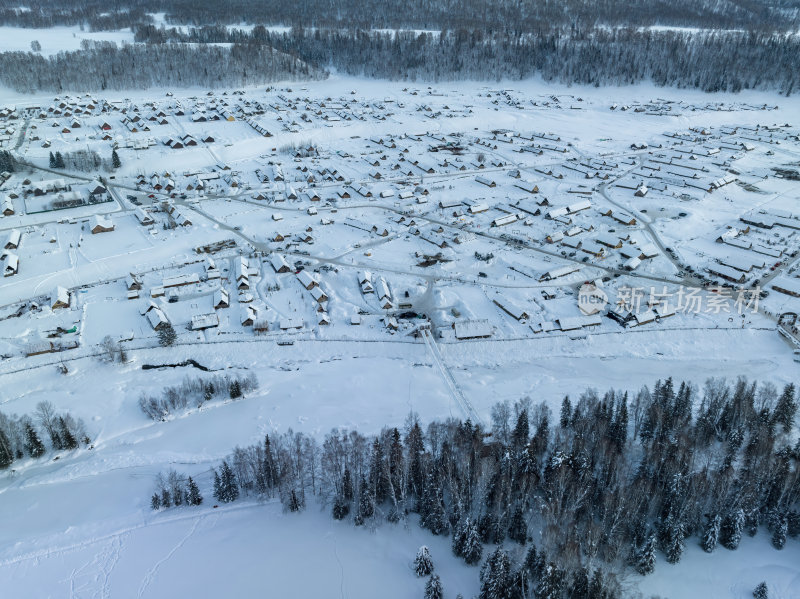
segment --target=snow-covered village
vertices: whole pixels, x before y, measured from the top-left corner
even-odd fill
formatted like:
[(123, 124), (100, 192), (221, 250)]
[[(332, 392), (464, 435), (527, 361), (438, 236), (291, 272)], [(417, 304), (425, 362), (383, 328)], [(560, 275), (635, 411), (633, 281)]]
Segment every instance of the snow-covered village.
[[(644, 80), (600, 85), (535, 77), (369, 77), (339, 69), (322, 75), (214, 85), (182, 79), (183, 84), (52, 90), (42, 80), (30, 91), (0, 77), (0, 500), (0, 586), (5, 597), (283, 597), (543, 599), (650, 597), (800, 598), (800, 457), (797, 380), (800, 349), (800, 102), (765, 85), (730, 91)], [(55, 62), (114, 43), (152, 45), (122, 30), (86, 32), (76, 26), (14, 25), (26, 12), (3, 17), (0, 62), (36, 38), (41, 60)], [(166, 37), (200, 35), (157, 14), (154, 23)]]

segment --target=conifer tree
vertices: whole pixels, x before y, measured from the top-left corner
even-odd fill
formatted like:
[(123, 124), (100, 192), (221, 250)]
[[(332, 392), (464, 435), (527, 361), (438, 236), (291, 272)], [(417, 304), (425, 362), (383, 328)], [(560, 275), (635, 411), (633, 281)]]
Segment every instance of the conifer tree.
[(441, 582), (439, 576), (435, 574), (432, 574), (426, 585), (424, 597), (426, 599), (443, 599), (443, 591)]
[(784, 432), (790, 433), (798, 408), (798, 403), (796, 397), (794, 384), (791, 383), (786, 385), (781, 395), (778, 400), (773, 413), (773, 421), (777, 424), (782, 425)]
[(154, 493), (151, 498), (151, 508), (155, 511), (159, 510), (161, 506), (161, 502), (158, 493)]
[(433, 571), (434, 567), (430, 553), (427, 546), (421, 546), (416, 555), (414, 562), (414, 569), (417, 576), (422, 577), (430, 575)]
[(177, 339), (177, 335), (171, 323), (167, 322), (159, 328), (158, 333), (159, 344), (164, 347), (167, 347), (173, 345)]
[(41, 457), (45, 452), (45, 447), (40, 438), (36, 430), (30, 422), (25, 422), (24, 428), (25, 430), (25, 448), (29, 455), (34, 458)]
[(529, 426), (528, 413), (526, 409), (521, 409), (517, 418), (517, 421), (512, 436), (512, 441), (514, 449), (518, 451), (526, 446), (529, 440)]
[(220, 477), (217, 471), (214, 470), (213, 495), (214, 498), (218, 501), (222, 501), (221, 496), (222, 498), (222, 485)]
[(342, 494), (338, 493), (337, 494), (334, 499), (332, 507), (332, 514), (333, 518), (337, 520), (341, 520), (345, 518), (349, 514), (350, 510), (350, 502), (345, 500)]
[(569, 599), (587, 599), (591, 597), (589, 593), (589, 582), (588, 570), (584, 567), (580, 567), (574, 572), (568, 594)]
[(744, 528), (745, 520), (745, 515), (741, 508), (729, 513), (723, 518), (720, 529), (719, 541), (726, 549), (734, 550), (738, 548)]
[(511, 591), (512, 583), (512, 576), (509, 559), (505, 551), (498, 547), (487, 559), (481, 569), (480, 576), (481, 587), (480, 588), (479, 599), (508, 599)]
[(779, 550), (783, 548), (786, 542), (788, 526), (786, 517), (782, 516), (776, 519), (778, 520), (775, 524), (771, 540), (774, 547)]
[(13, 450), (10, 442), (4, 431), (0, 428), (0, 470), (7, 468), (14, 460)]
[(114, 149), (111, 156), (112, 168), (116, 169), (121, 167), (121, 162), (116, 150)]
[(701, 545), (704, 551), (708, 553), (712, 553), (717, 545), (719, 537), (721, 523), (721, 519), (719, 515), (715, 514), (713, 516), (709, 516), (702, 536)]
[(358, 524), (362, 524), (374, 515), (375, 507), (374, 498), (367, 482), (364, 478), (362, 478), (359, 491), (359, 498), (357, 520)]
[(558, 568), (551, 561), (545, 568), (540, 578), (536, 588), (536, 599), (559, 599), (564, 589), (564, 581), (565, 575), (564, 571)]
[(768, 588), (766, 582), (762, 582), (754, 589), (753, 596), (756, 599), (768, 599)]
[(172, 502), (170, 492), (166, 489), (161, 489), (161, 503), (162, 507), (167, 508), (172, 507)]
[(63, 416), (58, 416), (57, 420), (59, 429), (59, 433), (62, 443), (63, 449), (70, 450), (76, 449), (78, 446), (78, 442), (71, 430), (66, 420)]
[(49, 168), (53, 169), (56, 168), (56, 159), (52, 151), (49, 154)]
[(666, 556), (666, 561), (671, 564), (675, 564), (679, 562), (682, 556), (685, 545), (684, 536), (684, 528), (681, 522), (676, 520), (669, 523), (666, 533), (666, 540), (664, 549)]
[(187, 500), (187, 504), (193, 506), (201, 505), (203, 500), (198, 487), (192, 477), (188, 477), (186, 494)]
[(239, 381), (235, 378), (230, 385), (229, 391), (229, 395), (231, 399), (236, 399), (242, 396), (241, 387)]
[(635, 566), (638, 573), (642, 575), (647, 575), (651, 573), (655, 570), (656, 556), (656, 545), (654, 536), (650, 535), (644, 545), (638, 553)]
[(218, 497), (219, 501), (226, 503), (234, 501), (239, 497), (239, 489), (233, 471), (227, 461), (223, 460), (220, 470), (220, 496)]
[(433, 468), (427, 479), (423, 496), (420, 502), (421, 506), (419, 510), (421, 517), (421, 524), (435, 535), (446, 534), (448, 527), (447, 517), (444, 509), (441, 490), (436, 476), (435, 478)]
[(508, 534), (509, 538), (523, 545), (526, 543), (527, 537), (527, 524), (525, 520), (524, 513), (521, 507), (517, 507), (512, 516)]

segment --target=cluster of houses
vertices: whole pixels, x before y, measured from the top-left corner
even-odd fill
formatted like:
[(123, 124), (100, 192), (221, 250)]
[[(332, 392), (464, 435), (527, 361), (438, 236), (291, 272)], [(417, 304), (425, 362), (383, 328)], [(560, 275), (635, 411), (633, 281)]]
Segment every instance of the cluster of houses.
[(21, 233), (18, 229), (14, 229), (9, 232), (5, 242), (0, 253), (0, 259), (3, 263), (3, 273), (5, 277), (16, 275), (19, 270), (19, 257), (15, 251), (19, 248), (21, 241)]

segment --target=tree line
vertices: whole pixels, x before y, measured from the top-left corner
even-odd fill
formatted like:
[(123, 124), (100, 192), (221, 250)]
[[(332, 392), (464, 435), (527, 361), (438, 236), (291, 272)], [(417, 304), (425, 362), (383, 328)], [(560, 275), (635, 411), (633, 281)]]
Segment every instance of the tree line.
[(289, 3), (278, 0), (229, 0), (223, 3), (206, 0), (131, 0), (110, 2), (99, 0), (24, 0), (0, 9), (0, 24), (28, 27), (51, 27), (55, 25), (80, 25), (96, 30), (121, 28), (152, 21), (151, 13), (164, 13), (166, 21), (178, 25), (271, 24), (323, 28), (342, 27), (436, 29), (478, 28), (488, 30), (533, 31), (554, 24), (561, 26), (577, 25), (582, 26), (644, 27), (658, 25), (707, 28), (792, 30), (798, 28), (800, 3), (795, 0), (775, 0), (757, 3), (734, 0), (675, 0), (668, 2), (649, 0), (559, 0), (548, 2), (529, 0), (493, 0), (490, 4), (480, 0), (351, 0), (345, 3), (333, 3), (326, 0), (309, 0), (299, 3)]
[(325, 78), (329, 69), (357, 76), (409, 81), (431, 81), (524, 79), (539, 75), (546, 81), (597, 86), (633, 84), (648, 80), (659, 86), (700, 89), (707, 92), (767, 89), (791, 95), (797, 79), (796, 58), (800, 53), (800, 37), (768, 32), (657, 31), (633, 29), (550, 27), (527, 33), (462, 29), (431, 33), (366, 31), (349, 29), (293, 29), (287, 32), (275, 32), (258, 25), (249, 32), (217, 26), (183, 30), (143, 25), (136, 30), (136, 45), (88, 41), (83, 50), (46, 57), (30, 52), (0, 52), (0, 82), (20, 92), (123, 89), (178, 86), (231, 87), (260, 84), (281, 80), (303, 80)]
[(49, 451), (71, 450), (91, 444), (82, 419), (76, 419), (67, 412), (59, 414), (51, 402), (45, 401), (37, 404), (34, 414), (7, 415), (0, 411), (0, 470), (8, 468), (13, 462), (27, 457), (39, 459)]
[(301, 60), (281, 52), (268, 45), (233, 46), (170, 44), (124, 44), (119, 47), (112, 42), (95, 42), (78, 51), (63, 52), (47, 57), (31, 52), (0, 52), (0, 83), (22, 93), (41, 91), (63, 92), (68, 91), (139, 89), (170, 86), (183, 87), (203, 86), (209, 88), (246, 86), (281, 80), (303, 80), (320, 78), (325, 74)]
[[(588, 389), (576, 399), (564, 397), (559, 414), (553, 415), (545, 403), (536, 404), (528, 398), (494, 405), (490, 427), (453, 419), (432, 422), (425, 428), (412, 413), (403, 428), (385, 428), (373, 437), (334, 428), (322, 441), (295, 431), (266, 436), (260, 443), (236, 448), (214, 472), (214, 498), (223, 504), (243, 497), (277, 497), (288, 511), (301, 511), (312, 497), (327, 507), (333, 518), (366, 527), (414, 518), (434, 535), (450, 535), (452, 551), (468, 564), (481, 564), (481, 599), (620, 597), (619, 575), (627, 569), (646, 575), (654, 571), (658, 561), (680, 562), (688, 542), (700, 545), (704, 551), (733, 550), (761, 528), (768, 530), (776, 550), (800, 533), (800, 441), (792, 442), (799, 398), (793, 383), (780, 390), (770, 383), (709, 379), (701, 389), (669, 378), (632, 394)], [(499, 546), (484, 560), (487, 544)]]
[(225, 375), (217, 375), (207, 378), (198, 377), (194, 378), (186, 376), (180, 385), (166, 387), (162, 391), (160, 397), (142, 392), (138, 401), (140, 408), (145, 415), (154, 420), (165, 420), (169, 415), (181, 412), (194, 407), (201, 407), (205, 402), (222, 397), (228, 397), (235, 400), (242, 398), (243, 394), (258, 389), (258, 381), (255, 375), (251, 373), (245, 377)]
[(182, 42), (199, 44), (218, 43), (235, 43), (247, 48), (257, 48), (266, 45), (321, 69), (332, 69), (352, 75), (395, 80), (426, 81), (523, 79), (539, 75), (545, 80), (598, 86), (632, 84), (649, 80), (657, 85), (699, 89), (710, 92), (749, 89), (776, 89), (788, 95), (793, 91), (797, 74), (795, 62), (800, 50), (800, 38), (771, 33), (659, 31), (624, 29), (560, 27), (543, 27), (531, 33), (488, 32), (481, 29), (460, 29), (431, 33), (366, 31), (350, 29), (309, 30), (297, 28), (287, 32), (274, 32), (258, 25), (250, 32), (222, 27), (206, 27), (183, 30), (143, 25), (136, 30), (136, 40), (149, 43)]

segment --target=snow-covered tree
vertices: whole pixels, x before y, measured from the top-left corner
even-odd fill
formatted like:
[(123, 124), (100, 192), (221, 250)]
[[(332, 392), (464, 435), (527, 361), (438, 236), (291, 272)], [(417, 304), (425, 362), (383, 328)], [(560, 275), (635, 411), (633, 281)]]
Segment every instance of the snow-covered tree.
[(508, 556), (503, 549), (497, 548), (494, 552), (490, 554), (481, 569), (480, 576), (481, 586), (480, 588), (479, 599), (508, 599), (510, 595), (512, 586), (512, 574)]
[(786, 516), (781, 516), (776, 519), (771, 539), (772, 545), (777, 549), (783, 549), (786, 542), (788, 527)]
[(177, 339), (177, 335), (174, 328), (171, 323), (167, 322), (158, 330), (158, 337), (160, 345), (165, 347), (173, 345)]
[(741, 539), (742, 533), (744, 529), (745, 519), (744, 511), (740, 508), (726, 514), (721, 523), (719, 541), (724, 547), (731, 550), (737, 549)]
[(647, 539), (644, 545), (639, 551), (636, 557), (636, 562), (635, 567), (638, 573), (642, 575), (646, 575), (650, 574), (655, 570), (656, 556), (656, 544), (654, 535), (650, 535)]
[(187, 504), (193, 506), (201, 505), (203, 500), (202, 496), (197, 485), (190, 475), (188, 478), (186, 493)]
[(427, 546), (421, 546), (416, 555), (414, 562), (414, 569), (417, 576), (422, 577), (430, 575), (433, 571), (434, 567), (430, 553)]
[(443, 599), (443, 591), (441, 582), (439, 576), (435, 574), (432, 574), (426, 584), (424, 598), (427, 599)]
[(701, 545), (704, 551), (708, 553), (713, 552), (717, 545), (719, 537), (721, 522), (721, 517), (717, 514), (708, 517), (701, 541)]
[(29, 455), (34, 458), (41, 457), (45, 452), (45, 447), (33, 425), (29, 422), (25, 422), (24, 426), (25, 430), (25, 448)]

